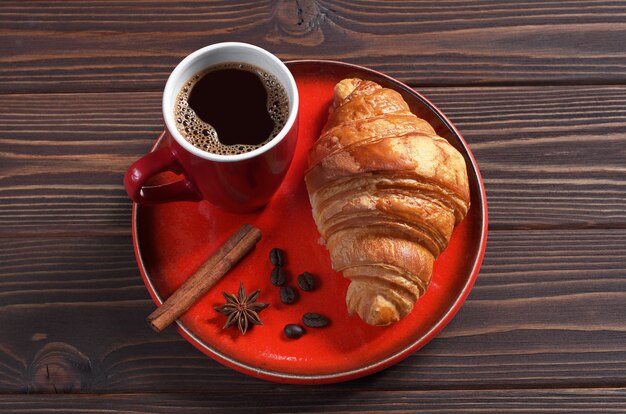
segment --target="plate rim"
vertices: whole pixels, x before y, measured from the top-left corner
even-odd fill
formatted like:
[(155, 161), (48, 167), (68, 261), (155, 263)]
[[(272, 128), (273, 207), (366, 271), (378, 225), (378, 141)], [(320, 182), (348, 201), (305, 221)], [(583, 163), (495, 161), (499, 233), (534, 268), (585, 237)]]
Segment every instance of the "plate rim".
[[(317, 59), (285, 60), (287, 67), (310, 64), (341, 66), (374, 74), (385, 79), (396, 87), (417, 98), (427, 105), (455, 135), (469, 158), (472, 167), (471, 171), (474, 175), (479, 188), (480, 203), (478, 203), (482, 220), (480, 232), (479, 249), (472, 265), (470, 274), (461, 290), (442, 317), (437, 320), (428, 331), (411, 343), (392, 355), (370, 364), (350, 370), (327, 374), (293, 374), (255, 367), (236, 360), (215, 350), (199, 338), (179, 320), (174, 321), (177, 331), (190, 343), (206, 355), (220, 363), (245, 374), (270, 381), (295, 384), (322, 384), (346, 381), (366, 376), (387, 368), (403, 360), (430, 342), (452, 319), (465, 301), (475, 282), (481, 267), (486, 247), (488, 228), (488, 215), (485, 186), (476, 161), (465, 139), (444, 113), (418, 91), (390, 76), (370, 68), (346, 62)], [(134, 251), (140, 274), (149, 293), (156, 305), (161, 306), (163, 301), (153, 284), (144, 264), (139, 241), (137, 225), (139, 205), (133, 202), (132, 211), (132, 235)], [(165, 128), (158, 137), (150, 151), (155, 151), (167, 133)]]

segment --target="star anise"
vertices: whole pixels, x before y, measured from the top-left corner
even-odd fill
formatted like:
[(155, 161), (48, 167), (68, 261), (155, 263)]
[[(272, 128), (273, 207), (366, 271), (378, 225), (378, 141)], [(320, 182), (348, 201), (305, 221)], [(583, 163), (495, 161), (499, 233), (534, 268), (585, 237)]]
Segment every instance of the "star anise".
[(241, 334), (245, 334), (251, 324), (262, 325), (258, 312), (266, 308), (269, 304), (256, 301), (260, 293), (260, 288), (246, 296), (242, 281), (240, 285), (237, 295), (231, 294), (224, 291), (222, 293), (226, 300), (226, 304), (214, 307), (215, 310), (227, 316), (227, 320), (222, 329), (228, 328), (236, 322)]

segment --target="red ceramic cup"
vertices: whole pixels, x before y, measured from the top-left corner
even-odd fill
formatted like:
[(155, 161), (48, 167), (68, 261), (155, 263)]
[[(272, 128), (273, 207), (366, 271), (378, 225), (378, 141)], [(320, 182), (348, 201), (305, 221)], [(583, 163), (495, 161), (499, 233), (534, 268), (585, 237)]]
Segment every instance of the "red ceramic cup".
[[(182, 60), (169, 77), (164, 90), (162, 108), (166, 132), (171, 137), (169, 145), (146, 155), (131, 165), (124, 178), (124, 184), (130, 199), (141, 204), (155, 204), (172, 201), (207, 201), (214, 205), (233, 212), (251, 212), (266, 205), (281, 183), (293, 158), (298, 132), (298, 115), (299, 99), (295, 80), (285, 65), (275, 56), (261, 48), (244, 43), (228, 42), (211, 45), (196, 51)], [(174, 117), (175, 100), (182, 86), (195, 74), (210, 66), (226, 62), (237, 62), (251, 64), (275, 76), (284, 87), (289, 98), (289, 115), (285, 126), (277, 136), (261, 147), (246, 153), (234, 155), (222, 155), (206, 152), (190, 144), (177, 130)], [(165, 170), (182, 174), (181, 180), (161, 185), (146, 185), (151, 178)], [(240, 122), (247, 122), (243, 113)]]

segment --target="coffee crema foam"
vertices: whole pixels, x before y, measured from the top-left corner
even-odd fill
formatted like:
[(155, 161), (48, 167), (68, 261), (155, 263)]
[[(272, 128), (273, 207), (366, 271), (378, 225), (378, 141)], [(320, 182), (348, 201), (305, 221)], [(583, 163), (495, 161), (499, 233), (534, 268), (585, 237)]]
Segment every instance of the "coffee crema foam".
[[(177, 96), (174, 108), (174, 112), (177, 129), (186, 140), (197, 148), (210, 153), (221, 155), (236, 155), (246, 153), (262, 147), (278, 135), (285, 125), (289, 114), (289, 99), (284, 88), (277, 78), (255, 66), (247, 64), (230, 62), (212, 66), (192, 76), (183, 86)], [(214, 127), (201, 119), (189, 105), (188, 100), (195, 84), (207, 73), (222, 69), (238, 69), (250, 72), (257, 75), (267, 91), (267, 111), (274, 124), (274, 128), (267, 139), (256, 145), (239, 144), (227, 145), (219, 141), (218, 133)], [(239, 122), (247, 122), (244, 118)]]

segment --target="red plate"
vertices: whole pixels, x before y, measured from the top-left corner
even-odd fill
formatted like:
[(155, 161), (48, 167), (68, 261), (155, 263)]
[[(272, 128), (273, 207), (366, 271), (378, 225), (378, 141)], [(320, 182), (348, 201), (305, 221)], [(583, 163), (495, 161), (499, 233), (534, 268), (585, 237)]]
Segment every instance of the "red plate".
[[(263, 237), (255, 249), (177, 322), (180, 333), (191, 343), (210, 357), (237, 370), (256, 377), (288, 383), (328, 383), (352, 379), (373, 373), (400, 361), (427, 343), (450, 321), (468, 294), (478, 273), (485, 247), (487, 231), (487, 210), (484, 187), (475, 161), (466, 143), (450, 121), (430, 102), (407, 86), (383, 74), (359, 66), (329, 61), (295, 61), (287, 64), (296, 80), (300, 95), (300, 132), (295, 157), (284, 183), (266, 208), (255, 213), (238, 215), (222, 211), (205, 202), (198, 203), (180, 202), (147, 207), (135, 205), (133, 211), (133, 236), (136, 256), (143, 279), (154, 301), (159, 304), (189, 277), (218, 246), (243, 223), (250, 223), (262, 229)], [(345, 300), (348, 281), (331, 269), (328, 251), (320, 243), (320, 237), (313, 221), (303, 177), (308, 149), (319, 134), (331, 102), (334, 84), (346, 77), (366, 78), (401, 92), (414, 113), (430, 122), (438, 133), (449, 140), (465, 157), (468, 167), (472, 206), (466, 219), (456, 228), (449, 246), (436, 261), (432, 283), (409, 316), (389, 327), (371, 327), (355, 316), (347, 316)], [(270, 302), (270, 307), (261, 312), (263, 326), (254, 326), (244, 337), (234, 328), (221, 330), (226, 318), (213, 310), (213, 306), (225, 303), (220, 291), (236, 292), (241, 280), (248, 292), (261, 288), (260, 302)], [(285, 305), (280, 302), (278, 289), (269, 282), (270, 265), (267, 254), (272, 247), (283, 248), (287, 257), (288, 283), (300, 293), (296, 304)], [(307, 328), (307, 333), (298, 340), (289, 340), (282, 332), (287, 323), (299, 323), (304, 312), (319, 312), (329, 317), (331, 324), (324, 328)], [(297, 288), (296, 275), (307, 270), (317, 276), (317, 289), (305, 293)], [(162, 135), (153, 149), (172, 138)]]

